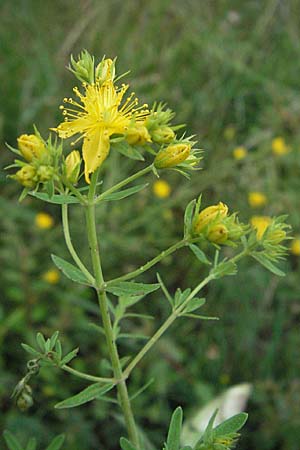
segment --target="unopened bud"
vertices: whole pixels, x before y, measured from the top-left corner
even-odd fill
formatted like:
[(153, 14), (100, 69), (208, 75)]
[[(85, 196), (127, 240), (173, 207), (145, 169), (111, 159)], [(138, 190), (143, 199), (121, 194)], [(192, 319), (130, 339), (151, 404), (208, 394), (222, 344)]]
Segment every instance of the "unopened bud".
[(220, 224), (213, 225), (210, 229), (207, 235), (207, 239), (211, 242), (218, 244), (223, 244), (228, 238), (228, 230), (225, 225), (224, 225), (220, 223)]
[(75, 150), (74, 149), (67, 157), (65, 161), (65, 165), (66, 175), (67, 180), (73, 184), (77, 183), (80, 172), (81, 161), (81, 157), (79, 151)]
[(31, 387), (27, 384), (25, 384), (23, 389), (22, 391), (19, 395), (16, 401), (16, 403), (18, 407), (21, 411), (27, 411), (33, 404), (32, 391)]
[(103, 59), (97, 66), (95, 72), (96, 80), (98, 80), (101, 84), (105, 82), (106, 81), (113, 81), (115, 77), (115, 61), (114, 61), (110, 59)]
[(146, 127), (142, 125), (138, 126), (138, 125), (129, 128), (126, 134), (126, 138), (127, 142), (131, 145), (144, 145), (148, 142), (151, 142), (151, 137)]
[(171, 127), (165, 126), (153, 130), (151, 133), (151, 137), (153, 141), (160, 144), (169, 143), (173, 141), (175, 137), (175, 134)]
[(169, 145), (168, 147), (160, 151), (156, 156), (154, 162), (155, 167), (159, 169), (165, 168), (169, 168), (174, 167), (183, 162), (187, 159), (190, 154), (191, 149), (191, 145), (187, 143), (179, 143), (177, 144)]
[(30, 188), (34, 188), (36, 185), (36, 170), (32, 165), (28, 164), (24, 166), (18, 171), (17, 171), (15, 175), (12, 175), (12, 178), (16, 179), (17, 181), (25, 187)]
[(38, 175), (38, 179), (40, 182), (44, 182), (48, 181), (52, 178), (53, 174), (53, 168), (50, 166), (41, 165), (38, 169), (37, 174)]
[(221, 202), (220, 201), (218, 205), (216, 205), (210, 206), (201, 211), (198, 216), (194, 221), (193, 230), (195, 234), (200, 234), (205, 227), (216, 219), (219, 218), (221, 220), (227, 217), (228, 211), (228, 206)]
[(279, 245), (282, 241), (286, 239), (287, 235), (285, 231), (283, 230), (278, 229), (268, 233), (267, 238), (270, 243), (274, 245)]
[(18, 147), (22, 155), (27, 161), (31, 162), (33, 158), (39, 159), (42, 155), (46, 153), (46, 148), (44, 142), (37, 136), (33, 134), (30, 135), (24, 134), (17, 139), (18, 143)]

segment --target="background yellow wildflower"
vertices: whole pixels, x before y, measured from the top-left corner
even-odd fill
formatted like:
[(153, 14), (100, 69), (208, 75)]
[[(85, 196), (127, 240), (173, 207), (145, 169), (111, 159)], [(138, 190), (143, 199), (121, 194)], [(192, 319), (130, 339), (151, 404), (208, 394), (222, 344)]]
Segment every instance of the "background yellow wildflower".
[(240, 160), (245, 158), (246, 157), (248, 152), (246, 148), (243, 146), (237, 146), (233, 151), (233, 156), (236, 160)]
[(48, 283), (51, 284), (57, 284), (60, 278), (60, 274), (59, 274), (58, 270), (54, 269), (51, 269), (47, 271), (42, 275), (42, 279)]
[(153, 192), (156, 197), (161, 198), (165, 198), (169, 197), (171, 192), (171, 188), (168, 182), (164, 180), (159, 180), (153, 183)]
[(285, 141), (282, 137), (277, 137), (272, 140), (272, 144), (271, 145), (273, 154), (279, 156), (289, 153), (290, 149), (287, 145)]
[(50, 214), (43, 212), (39, 212), (35, 217), (35, 223), (38, 228), (43, 229), (48, 229), (52, 228), (54, 224), (54, 220), (52, 216)]
[(266, 195), (261, 192), (257, 191), (252, 191), (254, 192), (249, 192), (248, 197), (248, 202), (250, 206), (254, 208), (259, 207), (257, 208), (265, 206), (267, 203), (267, 199)]
[(290, 248), (291, 253), (297, 256), (300, 256), (300, 237), (296, 237), (292, 242)]

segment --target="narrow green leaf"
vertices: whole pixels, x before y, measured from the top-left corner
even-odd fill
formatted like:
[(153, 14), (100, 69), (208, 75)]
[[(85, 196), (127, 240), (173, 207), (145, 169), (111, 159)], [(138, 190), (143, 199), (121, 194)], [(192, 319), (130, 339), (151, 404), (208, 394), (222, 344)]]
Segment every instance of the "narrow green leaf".
[(55, 344), (55, 351), (57, 354), (59, 360), (61, 360), (62, 354), (62, 348), (60, 340), (57, 340)]
[(211, 265), (211, 263), (208, 259), (203, 251), (197, 246), (193, 244), (190, 244), (189, 247), (194, 254), (200, 262), (207, 265)]
[(137, 448), (132, 445), (127, 439), (122, 437), (120, 440), (120, 443), (122, 450), (137, 450)]
[(60, 364), (62, 366), (69, 363), (70, 361), (76, 357), (79, 351), (79, 348), (76, 348), (70, 352), (65, 356), (61, 359)]
[(22, 348), (27, 352), (32, 355), (36, 357), (41, 357), (42, 354), (30, 346), (24, 343), (21, 343)]
[(240, 413), (226, 420), (220, 424), (213, 430), (216, 437), (221, 436), (228, 435), (226, 434), (234, 433), (238, 431), (243, 427), (246, 422), (248, 417), (248, 413)]
[(90, 283), (82, 272), (76, 267), (72, 264), (57, 256), (53, 254), (52, 253), (51, 257), (55, 265), (63, 272), (65, 276), (73, 281), (74, 281), (81, 284), (90, 285)]
[(199, 308), (205, 304), (206, 300), (205, 298), (200, 298), (194, 297), (196, 298), (191, 299), (188, 303), (186, 307), (183, 312), (185, 313), (189, 313), (194, 311)]
[(9, 449), (10, 450), (23, 450), (23, 449), (17, 440), (10, 431), (6, 430), (3, 432), (4, 439)]
[(173, 309), (174, 304), (173, 303), (173, 299), (166, 287), (161, 278), (158, 272), (156, 275), (161, 288), (166, 298), (170, 304)]
[(167, 442), (167, 446), (168, 450), (179, 450), (180, 446), (180, 439), (182, 423), (183, 412), (181, 407), (177, 407), (172, 416), (168, 433)]
[(278, 268), (262, 253), (253, 253), (252, 256), (255, 259), (263, 266), (267, 269), (274, 274), (278, 276), (285, 276), (285, 273)]
[(72, 204), (79, 203), (79, 201), (76, 197), (68, 195), (58, 194), (54, 195), (51, 197), (46, 193), (36, 192), (32, 191), (28, 194), (43, 201), (55, 204)]
[(193, 216), (194, 210), (196, 204), (196, 200), (194, 199), (188, 204), (185, 210), (184, 219), (184, 236), (186, 236), (190, 233), (192, 225)]
[(124, 295), (131, 296), (137, 296), (146, 295), (160, 288), (160, 284), (156, 283), (157, 284), (149, 284), (129, 282), (119, 282), (113, 282), (106, 287), (107, 291), (119, 297)]
[(121, 191), (106, 195), (104, 193), (103, 199), (101, 200), (108, 201), (114, 201), (123, 199), (132, 195), (140, 191), (145, 188), (150, 184), (148, 183), (144, 184), (142, 184), (134, 186), (130, 188), (125, 189)]
[(186, 313), (182, 314), (182, 317), (186, 317), (201, 320), (219, 320), (219, 318), (218, 317), (210, 316), (206, 316), (195, 314), (189, 313)]
[(47, 450), (59, 450), (61, 449), (63, 444), (65, 440), (65, 436), (64, 434), (60, 434), (54, 438), (50, 444), (46, 449)]
[(154, 382), (154, 378), (152, 378), (137, 391), (131, 396), (130, 397), (130, 401), (132, 401), (136, 398), (142, 393)]
[(144, 161), (144, 157), (142, 156), (140, 152), (133, 147), (128, 144), (127, 141), (123, 141), (113, 145), (111, 146), (125, 156), (131, 159), (135, 160)]
[(216, 409), (210, 419), (206, 428), (204, 432), (195, 446), (195, 448), (198, 448), (198, 445), (203, 442), (207, 444), (213, 442), (213, 425), (216, 417), (218, 413), (218, 409)]
[(51, 336), (50, 341), (50, 350), (52, 350), (54, 348), (57, 341), (59, 335), (59, 331), (57, 331)]
[(109, 391), (114, 387), (113, 383), (106, 384), (104, 385), (100, 383), (94, 383), (83, 390), (77, 394), (55, 405), (55, 408), (59, 409), (70, 408), (76, 407), (91, 401), (97, 398), (99, 399), (104, 394)]
[(44, 354), (46, 350), (46, 341), (42, 333), (38, 332), (36, 336), (36, 340), (38, 345), (42, 351)]
[(37, 442), (35, 438), (31, 438), (28, 442), (28, 443), (25, 450), (36, 450), (37, 444)]

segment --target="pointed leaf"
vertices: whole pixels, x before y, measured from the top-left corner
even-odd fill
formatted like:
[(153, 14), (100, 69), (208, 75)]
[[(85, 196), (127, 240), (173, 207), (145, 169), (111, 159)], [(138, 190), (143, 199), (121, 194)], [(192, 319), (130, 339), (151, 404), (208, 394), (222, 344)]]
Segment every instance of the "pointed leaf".
[(240, 413), (226, 420), (220, 424), (215, 428), (214, 429), (214, 435), (218, 437), (218, 436), (222, 436), (239, 431), (244, 425), (247, 421), (248, 415), (247, 413)]
[(102, 383), (94, 383), (83, 390), (77, 394), (55, 405), (55, 408), (59, 409), (76, 407), (91, 401), (97, 398), (99, 398), (104, 394), (109, 391), (114, 387), (113, 383), (103, 385)]
[(4, 439), (9, 449), (10, 450), (23, 450), (23, 449), (17, 440), (10, 431), (6, 430), (3, 432)]
[(120, 443), (122, 450), (137, 450), (137, 448), (132, 445), (127, 439), (122, 437), (120, 440)]
[(79, 351), (79, 348), (76, 348), (70, 352), (65, 356), (63, 358), (60, 362), (61, 367), (62, 366), (69, 363), (70, 361), (76, 357)]
[(124, 295), (131, 296), (136, 296), (145, 295), (150, 293), (160, 288), (160, 284), (156, 283), (157, 284), (149, 284), (129, 282), (119, 282), (113, 282), (109, 284), (106, 288), (107, 291), (119, 297)]
[(186, 236), (190, 233), (191, 229), (194, 211), (195, 206), (196, 204), (196, 200), (194, 199), (188, 204), (185, 210), (184, 219), (184, 236)]
[(36, 340), (38, 345), (42, 351), (44, 353), (45, 353), (46, 347), (46, 341), (42, 333), (38, 332), (36, 336)]
[(113, 201), (123, 199), (140, 191), (145, 188), (150, 184), (148, 183), (144, 184), (142, 184), (129, 188), (110, 194), (105, 195), (105, 193), (104, 192), (102, 200), (107, 201)]
[(278, 276), (285, 276), (285, 273), (279, 269), (262, 253), (253, 253), (252, 256), (255, 259), (263, 266), (267, 269), (274, 274)]
[(21, 343), (22, 348), (27, 352), (30, 354), (31, 354), (36, 357), (41, 357), (42, 354), (30, 346), (24, 343)]
[(53, 254), (52, 253), (51, 257), (55, 265), (63, 272), (65, 276), (73, 281), (74, 281), (81, 284), (90, 285), (90, 283), (82, 272), (76, 267), (72, 264), (57, 256)]
[(68, 195), (58, 194), (54, 195), (51, 197), (46, 193), (36, 192), (32, 191), (28, 194), (43, 201), (55, 204), (72, 204), (79, 203), (79, 201), (76, 197)]
[(37, 442), (35, 438), (31, 438), (28, 443), (25, 450), (36, 450), (37, 444)]
[(59, 450), (61, 449), (65, 439), (65, 435), (63, 434), (61, 434), (55, 437), (47, 448), (46, 450)]
[(170, 450), (179, 450), (180, 446), (180, 439), (182, 423), (183, 412), (181, 407), (177, 407), (172, 416), (168, 433), (167, 442), (167, 449)]
[(197, 309), (204, 305), (206, 301), (205, 298), (200, 298), (194, 297), (196, 298), (191, 299), (188, 303), (183, 312), (184, 313), (188, 313), (192, 312)]
[(128, 144), (127, 141), (123, 141), (113, 145), (111, 146), (125, 156), (131, 159), (135, 160), (144, 161), (144, 157), (142, 156), (140, 152), (133, 147)]
[(207, 265), (211, 265), (211, 263), (208, 259), (203, 251), (197, 246), (193, 244), (190, 244), (189, 247), (200, 262)]

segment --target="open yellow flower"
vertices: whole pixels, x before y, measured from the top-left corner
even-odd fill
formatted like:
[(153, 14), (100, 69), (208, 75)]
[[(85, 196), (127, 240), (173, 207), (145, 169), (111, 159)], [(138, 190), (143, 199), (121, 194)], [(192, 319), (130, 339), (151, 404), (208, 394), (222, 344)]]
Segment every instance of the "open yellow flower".
[(81, 134), (73, 144), (82, 138), (83, 142), (82, 152), (85, 165), (85, 178), (88, 184), (90, 181), (90, 174), (94, 172), (103, 162), (109, 154), (110, 146), (110, 137), (114, 134), (125, 134), (132, 120), (137, 123), (143, 121), (148, 114), (147, 105), (137, 107), (138, 101), (133, 92), (123, 103), (123, 98), (129, 86), (124, 84), (119, 89), (115, 86), (112, 80), (109, 79), (102, 83), (98, 80), (96, 83), (83, 85), (85, 91), (83, 95), (76, 86), (73, 90), (75, 94), (79, 99), (79, 103), (71, 98), (65, 98), (64, 102), (72, 106), (69, 107), (61, 106), (65, 120), (55, 130), (61, 138), (65, 139), (77, 134)]

